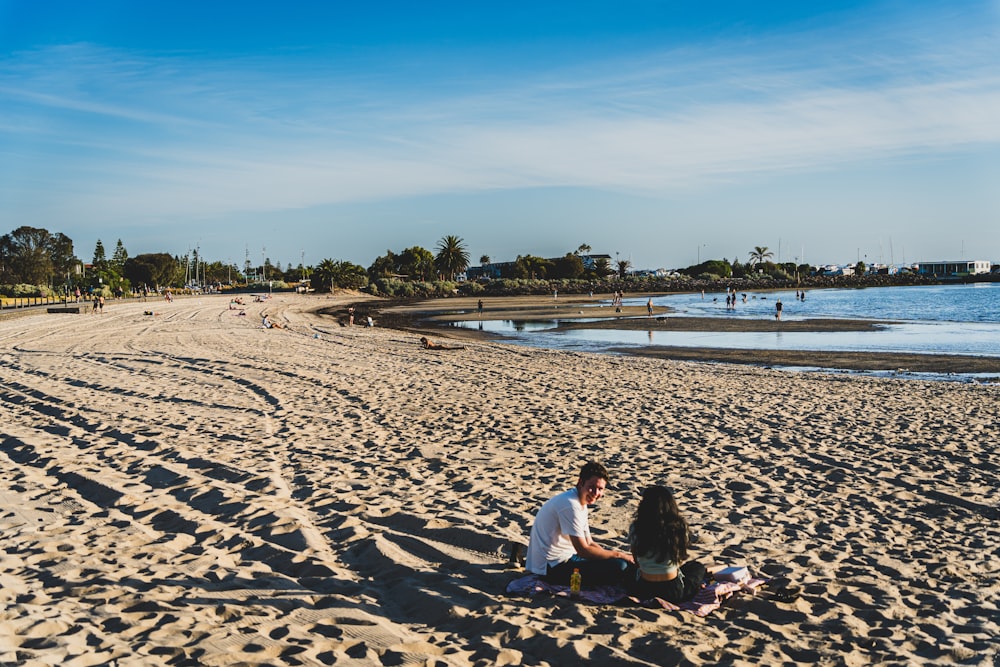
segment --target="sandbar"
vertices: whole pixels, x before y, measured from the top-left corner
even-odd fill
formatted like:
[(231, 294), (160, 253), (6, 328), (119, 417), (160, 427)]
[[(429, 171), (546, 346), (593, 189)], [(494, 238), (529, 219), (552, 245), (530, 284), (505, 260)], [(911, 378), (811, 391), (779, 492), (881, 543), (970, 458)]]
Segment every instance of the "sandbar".
[[(481, 320), (498, 320), (551, 322), (556, 329), (613, 329), (637, 331), (798, 332), (853, 332), (876, 331), (892, 322), (839, 318), (785, 319), (777, 322), (774, 318), (712, 317), (675, 316), (665, 307), (655, 307), (651, 318), (645, 306), (623, 306), (620, 313), (600, 300), (584, 295), (572, 295), (558, 298), (535, 296), (485, 298)], [(621, 347), (608, 350), (616, 353), (679, 360), (745, 364), (776, 367), (821, 368), (863, 371), (892, 371), (901, 373), (970, 374), (1000, 374), (1000, 358), (970, 355), (839, 351), (813, 351), (667, 346), (650, 345), (641, 347)], [(478, 319), (477, 298), (467, 297), (378, 306), (387, 325), (403, 329), (458, 338), (488, 340), (503, 337), (474, 330), (451, 327), (452, 322)]]

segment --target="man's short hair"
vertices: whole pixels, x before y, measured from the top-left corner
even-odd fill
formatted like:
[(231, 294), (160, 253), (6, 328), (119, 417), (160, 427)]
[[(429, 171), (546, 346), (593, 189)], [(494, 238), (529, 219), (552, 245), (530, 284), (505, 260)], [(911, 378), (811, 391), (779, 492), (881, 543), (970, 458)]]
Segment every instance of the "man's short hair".
[(606, 482), (610, 482), (609, 474), (606, 468), (601, 463), (594, 461), (590, 461), (583, 466), (580, 472), (579, 479), (583, 481), (592, 477), (597, 477), (606, 481)]

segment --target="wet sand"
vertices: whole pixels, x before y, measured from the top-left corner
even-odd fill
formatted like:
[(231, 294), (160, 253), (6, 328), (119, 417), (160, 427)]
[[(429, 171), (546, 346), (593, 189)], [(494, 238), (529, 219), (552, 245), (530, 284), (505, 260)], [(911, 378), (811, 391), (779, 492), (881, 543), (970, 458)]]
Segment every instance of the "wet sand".
[[(645, 306), (625, 306), (620, 313), (588, 296), (553, 297), (535, 297), (484, 298), (483, 320), (541, 321), (559, 320), (559, 329), (615, 329), (637, 331), (804, 332), (876, 331), (889, 322), (824, 318), (792, 320), (671, 316), (668, 309), (657, 307), (649, 318)], [(667, 346), (646, 346), (641, 348), (623, 347), (609, 350), (623, 354), (678, 360), (744, 364), (772, 367), (793, 367), (947, 374), (1000, 374), (1000, 357), (879, 352), (770, 350)], [(477, 319), (476, 297), (433, 300), (411, 304), (390, 306), (383, 309), (382, 317), (391, 326), (434, 335), (477, 340), (500, 339), (504, 337), (449, 326), (451, 322)], [(572, 321), (596, 317), (607, 318), (596, 322)]]

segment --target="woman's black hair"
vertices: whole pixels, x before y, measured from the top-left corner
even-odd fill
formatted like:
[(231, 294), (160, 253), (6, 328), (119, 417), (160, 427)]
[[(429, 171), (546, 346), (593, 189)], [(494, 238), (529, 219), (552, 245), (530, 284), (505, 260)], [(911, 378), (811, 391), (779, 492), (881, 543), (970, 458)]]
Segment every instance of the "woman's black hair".
[(679, 565), (687, 559), (687, 550), (690, 543), (690, 531), (688, 523), (681, 515), (673, 495), (665, 486), (650, 486), (644, 492), (634, 517), (630, 532), (633, 553), (640, 555), (652, 554), (657, 562), (671, 561)]

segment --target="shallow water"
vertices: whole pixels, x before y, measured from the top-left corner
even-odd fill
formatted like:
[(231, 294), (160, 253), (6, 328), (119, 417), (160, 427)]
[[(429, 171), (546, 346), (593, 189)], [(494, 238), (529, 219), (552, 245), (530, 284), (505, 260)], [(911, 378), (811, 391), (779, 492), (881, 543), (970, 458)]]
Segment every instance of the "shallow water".
[(654, 299), (654, 304), (671, 306), (685, 315), (743, 317), (757, 318), (773, 316), (775, 302), (780, 298), (783, 304), (783, 318), (791, 319), (818, 318), (884, 319), (927, 322), (975, 322), (1000, 324), (1000, 283), (977, 283), (966, 285), (948, 285), (854, 289), (821, 289), (805, 291), (805, 300), (796, 299), (794, 290), (771, 292), (747, 292), (747, 300), (744, 304), (740, 292), (735, 311), (727, 312), (725, 308), (725, 293), (706, 293), (703, 300), (699, 294), (670, 295)]
[[(455, 325), (511, 336), (518, 343), (544, 348), (601, 351), (614, 347), (673, 346), (754, 349), (877, 352), (902, 352), (1000, 356), (1000, 283), (987, 284), (855, 289), (808, 290), (804, 301), (797, 299), (794, 290), (771, 292), (747, 292), (747, 301), (743, 303), (741, 294), (734, 312), (725, 309), (725, 293), (682, 294), (653, 297), (654, 305), (671, 307), (677, 316), (762, 319), (773, 317), (775, 302), (780, 298), (783, 304), (783, 319), (840, 318), (895, 321), (879, 330), (860, 332), (732, 332), (625, 331), (605, 329), (554, 331), (559, 321), (536, 322), (498, 321), (491, 322), (465, 321)], [(626, 305), (644, 306), (648, 296), (625, 300)]]

